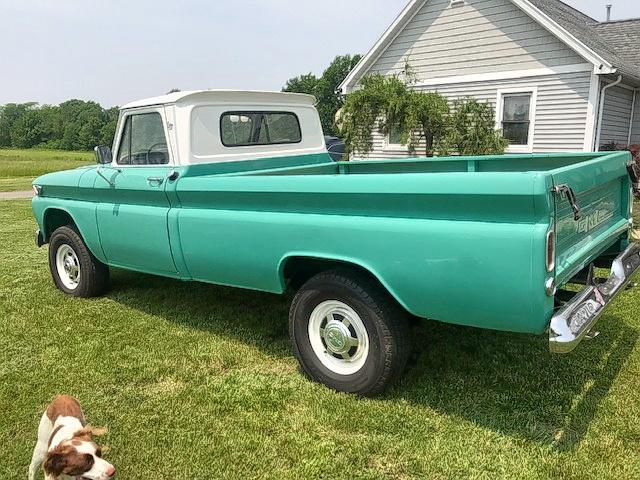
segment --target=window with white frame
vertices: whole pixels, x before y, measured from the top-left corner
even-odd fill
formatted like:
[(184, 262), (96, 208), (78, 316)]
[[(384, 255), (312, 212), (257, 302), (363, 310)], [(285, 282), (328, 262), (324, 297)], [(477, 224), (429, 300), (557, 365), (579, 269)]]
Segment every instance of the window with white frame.
[(496, 117), (497, 121), (497, 127), (502, 130), (504, 136), (509, 142), (508, 151), (515, 152), (532, 152), (533, 144), (534, 126), (536, 97), (537, 93), (536, 89), (525, 89), (523, 90), (498, 90), (498, 96), (497, 113)]
[(392, 127), (386, 138), (385, 148), (391, 150), (406, 150), (407, 146), (401, 143), (402, 139), (401, 138), (402, 134), (399, 128)]

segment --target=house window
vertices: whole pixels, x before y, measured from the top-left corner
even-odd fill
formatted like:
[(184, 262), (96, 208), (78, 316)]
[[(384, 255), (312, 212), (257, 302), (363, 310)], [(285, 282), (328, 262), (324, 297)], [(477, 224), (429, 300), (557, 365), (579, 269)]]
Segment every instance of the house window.
[(400, 146), (401, 144), (401, 133), (400, 129), (393, 127), (392, 127), (389, 133), (388, 138), (388, 143), (389, 145)]
[(497, 119), (497, 128), (502, 129), (504, 137), (510, 142), (508, 151), (513, 152), (531, 152), (533, 147), (533, 143), (536, 90), (522, 91), (507, 91), (503, 90), (498, 92)]

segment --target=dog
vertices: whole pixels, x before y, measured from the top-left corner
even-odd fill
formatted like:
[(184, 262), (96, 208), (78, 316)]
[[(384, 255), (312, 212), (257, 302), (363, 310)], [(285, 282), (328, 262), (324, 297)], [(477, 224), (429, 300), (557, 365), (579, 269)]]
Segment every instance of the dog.
[(79, 403), (75, 398), (64, 395), (56, 398), (47, 408), (40, 421), (38, 432), (38, 437), (29, 469), (29, 480), (35, 480), (36, 472), (42, 464), (46, 480), (70, 479), (85, 480), (110, 480), (115, 474), (115, 467), (102, 458), (101, 448), (93, 441), (93, 437), (106, 433), (104, 429), (97, 429), (87, 426)]

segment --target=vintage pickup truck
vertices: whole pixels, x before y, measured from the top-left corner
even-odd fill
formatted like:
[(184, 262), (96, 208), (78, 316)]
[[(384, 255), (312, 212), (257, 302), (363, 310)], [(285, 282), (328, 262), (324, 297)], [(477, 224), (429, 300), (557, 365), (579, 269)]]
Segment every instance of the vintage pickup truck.
[[(123, 106), (113, 147), (96, 147), (98, 165), (45, 175), (34, 181), (33, 211), (39, 225), (37, 245), (49, 244), (49, 263), (55, 285), (66, 294), (82, 297), (98, 296), (107, 288), (110, 266), (181, 279), (279, 293), (292, 289), (297, 291), (290, 310), (290, 334), (296, 356), (307, 375), (338, 390), (372, 396), (402, 372), (409, 352), (409, 316), (496, 330), (548, 335), (552, 352), (567, 353), (592, 331), (595, 321), (640, 266), (640, 249), (628, 236), (632, 228), (630, 156), (627, 152), (487, 156), (351, 162), (333, 162), (327, 152), (313, 97), (295, 94), (222, 91), (180, 92)], [(611, 268), (609, 279), (594, 277), (594, 266)], [(582, 284), (578, 291), (564, 288), (567, 284)]]

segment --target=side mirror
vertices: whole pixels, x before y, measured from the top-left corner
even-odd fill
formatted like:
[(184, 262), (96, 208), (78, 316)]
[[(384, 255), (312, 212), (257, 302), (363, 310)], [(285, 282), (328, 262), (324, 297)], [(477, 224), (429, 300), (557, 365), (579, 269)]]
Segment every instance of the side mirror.
[(95, 146), (94, 150), (96, 157), (96, 161), (99, 165), (103, 165), (112, 163), (112, 154), (110, 146)]

